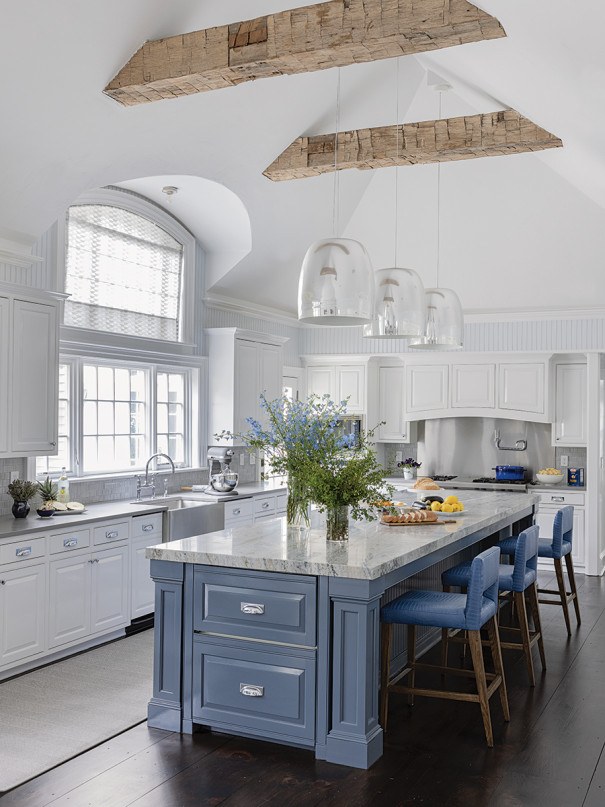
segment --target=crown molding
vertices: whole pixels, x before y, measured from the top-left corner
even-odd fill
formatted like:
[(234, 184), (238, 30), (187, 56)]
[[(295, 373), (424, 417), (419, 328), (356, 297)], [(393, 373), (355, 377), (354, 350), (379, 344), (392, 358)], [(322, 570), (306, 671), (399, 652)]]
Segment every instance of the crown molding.
[(605, 306), (593, 306), (591, 307), (580, 307), (574, 308), (560, 307), (516, 309), (515, 311), (505, 310), (491, 310), (473, 309), (464, 311), (464, 318), (465, 324), (495, 323), (529, 321), (549, 321), (572, 320), (605, 319)]
[(21, 268), (26, 268), (35, 263), (41, 263), (43, 260), (42, 256), (32, 255), (31, 251), (37, 240), (35, 236), (25, 233), (4, 228), (0, 228), (0, 263), (4, 263)]
[(302, 327), (295, 315), (282, 310), (243, 301), (221, 295), (213, 294), (206, 294), (203, 300), (206, 307), (219, 310), (241, 313), (256, 317), (273, 322), (279, 322), (287, 325), (291, 327)]

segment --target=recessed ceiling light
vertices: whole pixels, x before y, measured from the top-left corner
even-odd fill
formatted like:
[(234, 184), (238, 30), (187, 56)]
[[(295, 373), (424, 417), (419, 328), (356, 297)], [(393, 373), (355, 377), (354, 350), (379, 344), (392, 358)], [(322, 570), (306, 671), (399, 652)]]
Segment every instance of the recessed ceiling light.
[(179, 190), (179, 188), (175, 186), (164, 186), (161, 191), (169, 197), (171, 197), (176, 194)]

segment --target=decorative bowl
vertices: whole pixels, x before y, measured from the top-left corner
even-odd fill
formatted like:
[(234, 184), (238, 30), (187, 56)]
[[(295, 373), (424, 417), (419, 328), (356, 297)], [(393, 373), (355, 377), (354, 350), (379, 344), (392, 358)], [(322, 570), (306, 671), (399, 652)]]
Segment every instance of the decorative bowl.
[(559, 484), (564, 478), (563, 474), (554, 475), (556, 474), (544, 474), (536, 473), (536, 480), (542, 484)]
[(40, 518), (49, 518), (53, 516), (55, 512), (54, 509), (47, 509), (39, 508), (36, 512)]

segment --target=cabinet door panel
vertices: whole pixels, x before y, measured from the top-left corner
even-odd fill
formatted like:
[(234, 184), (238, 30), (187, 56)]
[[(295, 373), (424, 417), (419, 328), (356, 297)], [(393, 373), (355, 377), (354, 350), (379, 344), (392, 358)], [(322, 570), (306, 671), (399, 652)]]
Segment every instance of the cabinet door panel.
[(150, 576), (150, 561), (145, 556), (146, 547), (156, 545), (157, 539), (144, 536), (131, 541), (131, 620), (154, 612), (155, 596), (155, 585)]
[(587, 439), (587, 369), (585, 364), (557, 364), (555, 374), (555, 417), (554, 432), (556, 445), (564, 445), (577, 446), (586, 445)]
[(87, 636), (90, 632), (90, 590), (91, 568), (90, 555), (72, 557), (50, 562), (49, 596), (49, 644), (50, 648)]
[(540, 363), (502, 363), (499, 369), (499, 407), (505, 409), (537, 413), (545, 413), (545, 365)]
[(271, 345), (260, 344), (259, 349), (259, 394), (263, 392), (268, 400), (273, 400), (281, 396), (282, 378), (281, 348)]
[(11, 664), (45, 650), (46, 571), (44, 564), (11, 570), (7, 572), (0, 572), (1, 583), (0, 587), (0, 666)]
[(404, 426), (404, 402), (403, 398), (404, 382), (404, 367), (381, 367), (379, 371), (379, 421), (386, 421), (379, 428), (379, 439), (383, 441), (403, 441), (406, 437)]
[(452, 408), (495, 408), (495, 364), (458, 364), (452, 366)]
[(9, 347), (10, 343), (9, 338), (9, 300), (0, 296), (0, 454), (8, 452), (9, 448), (8, 437), (9, 384)]
[(91, 593), (92, 597), (91, 612), (91, 632), (96, 632), (122, 626), (128, 622), (128, 591), (129, 587), (128, 574), (128, 545), (97, 552), (93, 555)]
[(57, 419), (57, 309), (51, 305), (15, 300), (13, 308), (13, 331), (12, 414), (11, 447), (13, 452), (24, 452), (45, 454), (56, 453), (57, 433), (58, 424)]
[(442, 410), (448, 408), (448, 365), (420, 366), (409, 365), (406, 369), (406, 396), (408, 413)]
[(237, 339), (236, 345), (235, 364), (235, 431), (240, 433), (247, 431), (249, 427), (246, 421), (248, 417), (259, 419), (260, 413), (259, 393), (260, 395), (259, 380), (258, 349), (257, 343)]
[(330, 367), (309, 367), (307, 370), (307, 391), (309, 395), (314, 394), (319, 396), (328, 395), (333, 399), (337, 397), (335, 387), (334, 370)]
[(339, 400), (343, 400), (348, 399), (347, 408), (347, 412), (352, 413), (365, 411), (365, 368), (362, 364), (358, 366), (347, 366), (336, 368), (338, 395)]

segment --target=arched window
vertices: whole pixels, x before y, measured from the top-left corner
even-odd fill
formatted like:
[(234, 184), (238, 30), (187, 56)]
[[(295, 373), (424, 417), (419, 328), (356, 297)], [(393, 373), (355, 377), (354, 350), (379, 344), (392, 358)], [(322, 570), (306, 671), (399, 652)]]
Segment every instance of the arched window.
[(158, 224), (139, 214), (123, 208), (104, 204), (78, 204), (69, 208), (67, 215), (65, 291), (70, 295), (65, 304), (65, 325), (113, 333), (178, 342), (183, 340), (181, 303), (183, 296), (184, 245)]

